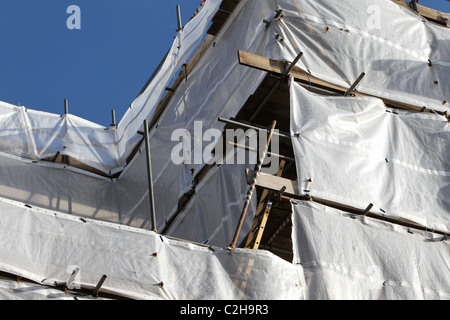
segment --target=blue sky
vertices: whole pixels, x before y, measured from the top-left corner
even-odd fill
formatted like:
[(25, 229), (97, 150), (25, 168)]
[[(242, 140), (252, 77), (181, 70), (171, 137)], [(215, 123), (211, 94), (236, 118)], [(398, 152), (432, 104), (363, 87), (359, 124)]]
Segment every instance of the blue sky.
[[(117, 121), (121, 119), (127, 108), (136, 97), (166, 53), (173, 42), (177, 27), (176, 5), (180, 4), (182, 11), (182, 18), (184, 25), (188, 21), (202, 0), (69, 0), (0, 0), (0, 40), (2, 44), (0, 50), (0, 101), (21, 105), (33, 109), (60, 114), (64, 113), (64, 99), (69, 99), (69, 113), (106, 126), (111, 123), (111, 110), (115, 108)], [(74, 4), (81, 8), (81, 30), (68, 30), (66, 21), (71, 15), (67, 13), (67, 8)]]
[[(173, 42), (177, 27), (176, 4), (181, 5), (183, 24), (187, 22), (201, 2), (201, 0), (41, 0), (0, 0), (0, 94), (0, 100), (38, 110), (60, 114), (64, 113), (64, 99), (69, 99), (69, 113), (108, 127), (111, 122), (111, 110), (115, 108), (117, 121), (121, 119), (127, 108), (136, 97)], [(70, 15), (66, 12), (69, 5), (78, 5), (81, 10), (81, 30), (68, 30), (66, 23)], [(450, 2), (443, 0), (420, 0), (420, 4), (450, 13)]]

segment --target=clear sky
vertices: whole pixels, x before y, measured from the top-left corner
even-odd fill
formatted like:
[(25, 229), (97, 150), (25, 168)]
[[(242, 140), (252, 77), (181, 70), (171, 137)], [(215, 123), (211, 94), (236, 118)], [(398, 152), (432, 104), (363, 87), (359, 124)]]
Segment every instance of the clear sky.
[[(177, 27), (176, 5), (180, 3), (183, 23), (187, 23), (202, 1), (196, 0), (0, 0), (0, 101), (25, 106), (32, 109), (60, 114), (64, 113), (64, 99), (69, 99), (69, 113), (106, 126), (111, 125), (111, 110), (115, 108), (117, 122), (121, 119), (127, 108), (136, 97), (166, 53), (174, 41)], [(67, 8), (71, 5), (77, 5), (81, 11), (81, 29), (68, 30), (67, 21), (72, 15), (67, 13)]]
[[(177, 27), (176, 4), (181, 5), (183, 25), (187, 22), (202, 1), (197, 0), (0, 0), (0, 100), (38, 110), (60, 114), (64, 113), (64, 99), (69, 99), (69, 113), (108, 127), (111, 122), (111, 110), (115, 108), (117, 121), (121, 119), (127, 108), (136, 97), (173, 42)], [(77, 5), (81, 11), (81, 29), (67, 29), (67, 20), (72, 15), (67, 13), (67, 8), (71, 5)], [(420, 0), (420, 4), (450, 13), (450, 2), (443, 0)]]

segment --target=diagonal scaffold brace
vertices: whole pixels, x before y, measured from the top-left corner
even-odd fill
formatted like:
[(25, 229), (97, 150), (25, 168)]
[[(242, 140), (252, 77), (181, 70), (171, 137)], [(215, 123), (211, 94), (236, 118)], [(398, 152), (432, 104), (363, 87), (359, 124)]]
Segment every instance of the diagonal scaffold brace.
[(269, 148), (276, 125), (277, 121), (273, 121), (272, 125), (263, 154), (260, 158), (256, 168), (254, 177), (253, 178), (252, 183), (248, 192), (246, 201), (243, 209), (241, 215), (234, 237), (231, 244), (230, 243), (229, 249), (233, 250), (236, 246), (247, 212), (255, 189), (256, 189), (256, 184), (257, 178), (262, 168), (265, 159), (268, 152)]

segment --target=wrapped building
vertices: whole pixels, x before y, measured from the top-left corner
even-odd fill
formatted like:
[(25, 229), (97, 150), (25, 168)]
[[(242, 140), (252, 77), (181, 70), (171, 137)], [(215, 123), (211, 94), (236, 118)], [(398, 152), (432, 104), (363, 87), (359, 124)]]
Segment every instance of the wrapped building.
[(104, 298), (197, 300), (206, 299), (248, 300), (401, 299), (450, 299), (450, 160), (450, 34), (448, 14), (403, 1), (206, 0), (187, 25), (180, 29), (168, 53), (118, 125), (106, 128), (69, 114), (55, 115), (0, 102), (0, 238), (0, 297), (13, 299), (86, 297), (92, 293)]

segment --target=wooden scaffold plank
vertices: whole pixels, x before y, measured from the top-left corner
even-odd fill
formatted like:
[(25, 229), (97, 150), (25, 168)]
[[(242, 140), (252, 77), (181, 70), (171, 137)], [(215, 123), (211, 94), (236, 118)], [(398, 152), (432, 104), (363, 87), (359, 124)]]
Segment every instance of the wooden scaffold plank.
[[(238, 53), (239, 64), (281, 76), (285, 73), (285, 62), (279, 60), (275, 60), (240, 50)], [(346, 88), (315, 77), (295, 65), (289, 74), (297, 81), (305, 83), (311, 86), (320, 88), (336, 92), (344, 96), (349, 92), (349, 88)], [(441, 115), (446, 116), (445, 112), (435, 110), (427, 109), (424, 110), (424, 107), (410, 104), (385, 98), (358, 91), (354, 96), (365, 96), (374, 97), (382, 100), (387, 105), (397, 108), (411, 111), (435, 113)]]

